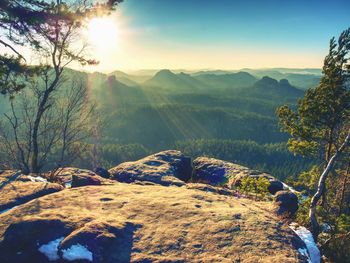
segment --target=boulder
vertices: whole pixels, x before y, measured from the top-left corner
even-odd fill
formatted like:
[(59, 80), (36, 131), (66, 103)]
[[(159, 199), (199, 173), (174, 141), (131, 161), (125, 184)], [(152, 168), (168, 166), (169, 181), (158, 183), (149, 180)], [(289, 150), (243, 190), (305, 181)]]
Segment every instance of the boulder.
[(40, 197), (46, 195), (60, 191), (64, 189), (61, 185), (54, 183), (50, 183), (43, 181), (44, 179), (40, 177), (36, 178), (36, 177), (24, 175), (13, 171), (4, 172), (1, 176), (0, 187), (0, 214), (14, 207), (24, 203)]
[[(18, 263), (33, 262), (50, 262), (44, 254), (40, 252), (40, 247), (51, 242), (67, 235), (74, 230), (74, 224), (67, 222), (57, 218), (53, 219), (42, 219), (30, 218), (24, 219), (24, 217), (21, 221), (10, 224), (3, 235), (0, 245), (1, 257), (1, 262), (7, 263), (14, 262)], [(54, 249), (46, 249), (51, 252), (51, 259), (54, 259)]]
[(184, 156), (180, 151), (170, 150), (168, 151), (164, 151), (144, 158), (134, 162), (125, 162), (109, 170), (112, 178), (121, 182), (130, 183), (137, 181), (146, 181), (166, 186), (171, 185), (175, 185), (180, 186), (185, 184), (185, 182), (189, 181), (192, 175), (192, 167), (191, 158)]
[(74, 188), (74, 187), (78, 187), (92, 185), (101, 185), (101, 180), (99, 176), (95, 175), (90, 176), (92, 175), (77, 174), (73, 174), (72, 177), (71, 187)]
[(102, 177), (107, 179), (110, 178), (110, 173), (108, 172), (109, 171), (101, 167), (98, 167), (94, 169), (94, 172), (98, 175)]
[(276, 193), (275, 198), (275, 202), (278, 216), (279, 215), (285, 215), (289, 217), (290, 217), (294, 216), (298, 209), (298, 198), (296, 194), (292, 192), (288, 191), (280, 191)]
[(278, 192), (283, 190), (284, 188), (283, 183), (278, 180), (272, 179), (274, 180), (269, 180), (270, 184), (268, 187), (268, 191), (273, 195), (274, 195)]
[(247, 168), (239, 165), (224, 161), (212, 158), (202, 157), (197, 157), (193, 162), (194, 168), (194, 172), (193, 181), (198, 182), (205, 183), (213, 185), (223, 185), (228, 183), (229, 179), (234, 177), (242, 173), (249, 173), (250, 170)]
[(268, 191), (273, 195), (277, 192), (283, 190), (283, 183), (279, 181), (271, 175), (266, 173), (261, 172), (257, 170), (253, 170), (243, 166), (237, 164), (216, 159), (212, 158), (203, 157), (199, 157), (193, 161), (194, 171), (193, 182), (206, 183), (215, 186), (226, 186), (231, 189), (240, 186), (242, 179), (248, 177), (252, 177), (257, 179), (263, 177), (270, 181), (270, 185), (268, 187)]
[[(100, 184), (106, 180), (98, 175), (92, 171), (86, 169), (82, 169), (71, 167), (65, 167), (67, 168), (62, 168), (55, 172), (54, 175), (48, 175), (46, 176), (50, 177), (49, 181), (54, 181), (59, 183), (62, 185), (67, 188), (88, 185), (96, 185)], [(75, 180), (75, 183), (74, 181), (75, 186), (72, 186), (73, 180), (73, 176)], [(100, 181), (100, 183), (97, 182)]]
[(196, 182), (205, 183), (216, 186), (221, 185), (225, 185), (232, 189), (240, 185), (242, 179), (248, 177), (253, 177), (257, 179), (263, 177), (269, 180), (270, 184), (268, 188), (269, 192), (274, 195), (277, 192), (283, 190), (283, 184), (279, 181), (269, 174), (261, 172), (257, 170), (253, 170), (243, 166), (229, 162), (216, 159), (212, 158), (202, 157), (196, 158), (193, 163), (194, 165), (194, 172), (193, 181)]
[[(130, 253), (126, 253), (131, 249), (133, 234), (137, 227), (134, 224), (125, 222), (118, 222), (118, 218), (113, 224), (101, 221), (93, 221), (86, 224), (82, 227), (74, 231), (60, 242), (58, 253), (59, 257), (68, 260), (71, 256), (75, 256), (74, 251), (78, 247), (85, 249), (85, 254), (80, 259), (81, 260), (90, 258), (92, 262), (100, 263), (107, 262), (130, 262)], [(76, 256), (75, 260), (79, 260)]]
[(130, 253), (134, 231), (139, 227), (139, 225), (127, 222), (122, 218), (115, 218), (112, 223), (99, 220), (92, 220), (88, 218), (80, 217), (81, 221), (69, 221), (65, 220), (61, 217), (51, 217), (47, 219), (37, 218), (31, 218), (23, 219), (19, 222), (10, 224), (3, 235), (0, 244), (1, 257), (1, 262), (13, 262), (24, 263), (29, 262), (28, 257), (33, 262), (48, 262), (52, 261), (63, 262), (94, 262), (98, 263), (107, 262), (130, 262)]

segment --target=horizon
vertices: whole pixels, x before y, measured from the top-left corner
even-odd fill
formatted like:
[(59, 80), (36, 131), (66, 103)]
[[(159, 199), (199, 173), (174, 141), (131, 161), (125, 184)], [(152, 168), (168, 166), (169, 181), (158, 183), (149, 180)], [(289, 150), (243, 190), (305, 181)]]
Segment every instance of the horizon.
[[(128, 72), (152, 69), (157, 71), (162, 69), (195, 71), (208, 70), (236, 71), (248, 68), (256, 70), (280, 68), (299, 69), (322, 68), (323, 61), (328, 52), (329, 41), (332, 37), (340, 34), (350, 23), (350, 17), (346, 11), (350, 9), (350, 2), (343, 0), (327, 1), (319, 2), (312, 0), (305, 3), (301, 0), (297, 0), (280, 6), (277, 0), (260, 1), (253, 0), (248, 3), (225, 0), (218, 2), (177, 1), (165, 0), (161, 1), (151, 0), (141, 2), (134, 0), (125, 0), (110, 15), (85, 21), (87, 26), (81, 30), (80, 41), (88, 46), (85, 53), (93, 59), (99, 61), (99, 65), (89, 66), (82, 66), (78, 63), (73, 63), (69, 66), (74, 69), (86, 72), (99, 72), (107, 74), (116, 70)], [(17, 47), (30, 64), (39, 64), (36, 55), (27, 47)], [(10, 51), (1, 45), (0, 51), (4, 53)]]
[[(310, 70), (321, 70), (322, 72), (322, 67), (317, 68), (303, 67), (298, 68), (276, 67), (254, 68), (243, 68), (233, 69), (211, 68), (199, 68), (195, 69), (177, 68), (149, 68), (127, 69), (116, 69), (106, 72), (95, 70), (87, 70), (83, 68), (78, 69), (73, 67), (67, 67), (70, 69), (93, 74), (98, 73), (102, 74), (109, 75), (115, 72), (122, 72), (129, 75), (137, 74), (142, 75), (140, 72), (145, 71), (150, 72), (154, 72), (156, 73), (163, 70), (168, 70), (176, 74), (181, 72), (191, 74), (202, 72), (219, 71), (230, 73), (245, 72), (248, 70), (257, 71), (267, 71), (271, 70), (282, 73), (283, 70), (295, 70), (299, 72), (303, 70), (307, 71)], [(313, 74), (311, 73), (304, 73), (307, 74)], [(292, 73), (291, 71), (287, 73)]]
[[(306, 3), (300, 0), (286, 3), (282, 6), (277, 0), (271, 0), (262, 2), (255, 0), (248, 3), (224, 0), (215, 3), (207, 1), (175, 1), (168, 0), (160, 1), (150, 0), (142, 2), (133, 0), (123, 2), (111, 16), (107, 18), (104, 25), (94, 25), (93, 31), (94, 37), (92, 42), (96, 44), (92, 49), (95, 58), (100, 61), (99, 65), (92, 67), (85, 67), (84, 70), (91, 72), (96, 71), (106, 73), (116, 70), (127, 71), (147, 69), (175, 69), (198, 70), (206, 69), (237, 70), (244, 68), (258, 69), (263, 68), (321, 68), (324, 58), (328, 51), (328, 42), (332, 37), (337, 35), (347, 27), (350, 22), (350, 18), (345, 10), (350, 10), (350, 2), (343, 0), (317, 2), (313, 0)], [(78, 65), (73, 68), (82, 69)]]

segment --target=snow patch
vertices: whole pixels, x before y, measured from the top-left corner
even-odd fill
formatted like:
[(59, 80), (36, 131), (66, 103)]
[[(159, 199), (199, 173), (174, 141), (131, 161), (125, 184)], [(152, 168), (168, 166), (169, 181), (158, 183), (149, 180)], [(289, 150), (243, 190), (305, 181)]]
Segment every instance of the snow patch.
[(300, 249), (298, 250), (300, 254), (304, 255), (308, 257), (308, 262), (311, 263), (320, 263), (320, 259), (321, 257), (320, 252), (316, 244), (310, 231), (306, 229), (306, 228), (295, 223), (290, 223), (290, 227), (302, 240), (305, 244), (307, 249), (307, 251), (306, 255), (305, 255), (306, 249)]
[(93, 254), (84, 246), (80, 244), (75, 244), (77, 245), (73, 245), (69, 248), (64, 250), (62, 250), (63, 254), (63, 259), (70, 261), (79, 260), (87, 260), (92, 262), (93, 260)]
[(33, 182), (41, 182), (46, 183), (48, 182), (47, 179), (44, 178), (40, 176), (34, 176), (36, 177), (28, 175), (27, 178), (28, 178)]
[(308, 257), (308, 262), (312, 263), (311, 262), (309, 257), (308, 250), (305, 248), (299, 248), (298, 250), (300, 254), (306, 257), (307, 259)]
[(299, 194), (301, 193), (295, 190), (295, 189), (288, 185), (283, 182), (282, 182), (284, 190), (288, 190), (293, 193), (298, 195)]
[(65, 237), (62, 237), (40, 246), (38, 250), (42, 253), (51, 261), (55, 261), (59, 259), (58, 251), (58, 247), (60, 243), (64, 238)]

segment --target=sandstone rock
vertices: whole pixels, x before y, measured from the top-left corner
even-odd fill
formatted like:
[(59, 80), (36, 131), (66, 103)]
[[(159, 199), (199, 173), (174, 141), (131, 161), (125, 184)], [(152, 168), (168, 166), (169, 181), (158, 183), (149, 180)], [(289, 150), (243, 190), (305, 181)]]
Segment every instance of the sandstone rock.
[(20, 174), (13, 171), (5, 172), (1, 175), (0, 186), (0, 213), (19, 205), (32, 200), (39, 197), (60, 191), (64, 189), (61, 185), (53, 183), (42, 182), (42, 177), (38, 182), (30, 176)]
[[(105, 262), (130, 262), (131, 249), (133, 233), (139, 226), (139, 225), (126, 222), (117, 218), (112, 223), (96, 220), (87, 223), (88, 218), (80, 218), (83, 220), (70, 222), (61, 218), (51, 218), (49, 219), (24, 219), (17, 223), (11, 224), (3, 235), (0, 244), (0, 248), (1, 254), (0, 258), (3, 263), (9, 262), (26, 263), (30, 257), (30, 262), (48, 262), (52, 261), (67, 262), (71, 262), (66, 258), (68, 253), (73, 254), (76, 246), (84, 248), (91, 254), (92, 262), (102, 263)], [(76, 253), (74, 257), (80, 257)]]
[(273, 180), (275, 179), (271, 180), (270, 181), (270, 185), (268, 187), (268, 191), (273, 195), (274, 195), (278, 192), (283, 190), (284, 188), (283, 183), (277, 180)]
[(77, 174), (73, 174), (72, 177), (71, 187), (74, 188), (74, 187), (78, 187), (90, 185), (101, 185), (101, 181), (99, 176), (95, 175), (90, 176), (92, 175)]
[(186, 183), (186, 188), (190, 189), (194, 189), (202, 191), (207, 192), (215, 193), (223, 195), (232, 195), (233, 193), (231, 190), (220, 187), (215, 187), (207, 184), (197, 183), (188, 183), (187, 185)]
[(110, 178), (110, 173), (108, 172), (109, 171), (101, 167), (96, 167), (98, 168), (95, 168), (94, 172), (98, 175), (102, 177), (107, 179)]
[(33, 262), (49, 262), (48, 258), (38, 250), (40, 246), (67, 235), (74, 230), (74, 224), (64, 221), (61, 219), (24, 219), (21, 221), (9, 225), (2, 237), (2, 241), (0, 244), (1, 257), (1, 262), (7, 263), (14, 262), (18, 263)]
[(271, 194), (274, 194), (278, 191), (283, 190), (283, 184), (279, 181), (269, 174), (254, 170), (248, 168), (240, 165), (212, 158), (200, 157), (194, 160), (194, 173), (195, 173), (193, 181), (196, 182), (207, 183), (215, 186), (218, 185), (226, 185), (230, 188), (236, 187), (240, 185), (242, 179), (248, 177), (252, 177), (257, 178), (263, 177), (270, 181), (270, 185), (268, 189)]
[(277, 210), (277, 214), (281, 215), (294, 216), (298, 209), (298, 199), (297, 195), (289, 191), (278, 191), (275, 197), (275, 202)]
[[(85, 185), (98, 185), (97, 181), (101, 181), (101, 183), (104, 179), (92, 171), (86, 169), (82, 169), (71, 167), (65, 167), (67, 168), (62, 168), (55, 172), (56, 173), (52, 176), (51, 176), (50, 180), (60, 183), (62, 185), (67, 188), (72, 187), (82, 186)], [(73, 177), (75, 177), (75, 186), (72, 186), (73, 181)], [(80, 181), (82, 185), (79, 184)], [(92, 179), (88, 178), (92, 177)]]
[(130, 183), (136, 181), (147, 181), (166, 186), (171, 185), (175, 185), (180, 186), (185, 184), (184, 182), (188, 181), (192, 175), (192, 171), (191, 158), (184, 156), (180, 151), (168, 150), (170, 151), (165, 151), (149, 156), (137, 161), (123, 163), (109, 170), (111, 177), (121, 182)]
[[(294, 247), (295, 233), (285, 224), (274, 214), (269, 202), (255, 202), (249, 199), (232, 197), (184, 187), (143, 186), (132, 184), (115, 183), (111, 185), (102, 185), (97, 188), (89, 186), (65, 190), (55, 194), (45, 196), (22, 205), (0, 216), (0, 263), (50, 262), (43, 252), (49, 246), (53, 255), (56, 247), (57, 262), (69, 262), (62, 257), (69, 248), (72, 253), (76, 247), (86, 250), (95, 262), (163, 262), (237, 262), (245, 258), (250, 262), (285, 262), (296, 263), (307, 262), (297, 250), (306, 248), (304, 244), (300, 247)], [(73, 262), (88, 262), (85, 260), (77, 260)]]
[(101, 221), (93, 221), (86, 224), (82, 227), (77, 229), (68, 236), (62, 240), (59, 246), (59, 251), (58, 253), (61, 258), (64, 258), (64, 251), (71, 249), (78, 244), (86, 248), (92, 255), (92, 261), (98, 263), (111, 262), (130, 262), (130, 253), (132, 242), (134, 232), (138, 226), (131, 223), (123, 222), (118, 222), (118, 218), (113, 224)]
[(193, 176), (195, 182), (207, 183), (213, 185), (223, 185), (227, 183), (229, 179), (241, 173), (248, 173), (249, 169), (245, 167), (239, 165), (224, 161), (212, 158), (203, 157), (199, 157), (193, 161), (194, 169), (194, 178)]

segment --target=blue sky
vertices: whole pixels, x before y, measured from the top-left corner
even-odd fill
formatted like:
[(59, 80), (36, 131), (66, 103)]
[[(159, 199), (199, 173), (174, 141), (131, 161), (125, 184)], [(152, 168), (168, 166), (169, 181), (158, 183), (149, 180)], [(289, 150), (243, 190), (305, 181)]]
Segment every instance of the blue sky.
[(235, 69), (246, 67), (321, 67), (323, 58), (327, 52), (329, 38), (333, 36), (338, 36), (340, 32), (350, 26), (350, 0), (299, 0), (293, 1), (271, 0), (177, 0), (125, 0), (119, 8), (118, 13), (120, 35), (119, 51), (113, 52), (117, 62), (109, 66), (117, 68), (187, 68), (191, 69), (210, 68)]

